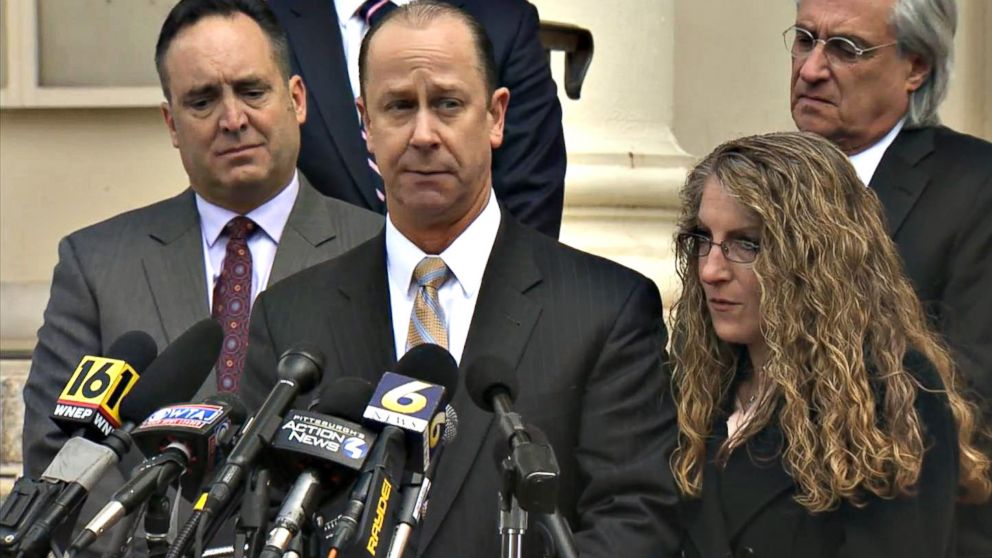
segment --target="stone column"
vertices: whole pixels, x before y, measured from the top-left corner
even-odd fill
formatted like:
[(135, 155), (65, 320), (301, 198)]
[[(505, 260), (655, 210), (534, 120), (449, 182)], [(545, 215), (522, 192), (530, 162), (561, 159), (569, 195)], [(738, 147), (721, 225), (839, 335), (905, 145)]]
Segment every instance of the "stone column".
[(673, 221), (678, 207), (677, 194), (691, 159), (680, 147), (672, 132), (674, 56), (674, 0), (625, 2), (622, 14), (616, 4), (592, 0), (534, 0), (542, 20), (571, 23), (592, 31), (596, 51), (579, 100), (567, 99), (562, 87), (562, 54), (553, 55), (551, 62), (563, 107), (568, 160), (562, 241), (637, 269), (658, 283), (666, 305), (672, 298), (674, 264), (671, 259)]

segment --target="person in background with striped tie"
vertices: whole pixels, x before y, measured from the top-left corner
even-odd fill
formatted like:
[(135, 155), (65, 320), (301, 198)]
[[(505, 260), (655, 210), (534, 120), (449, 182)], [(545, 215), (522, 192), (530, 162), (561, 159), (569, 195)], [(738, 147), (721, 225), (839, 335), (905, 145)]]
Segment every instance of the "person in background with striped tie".
[[(303, 126), (299, 169), (324, 194), (383, 214), (386, 208), (382, 177), (374, 156), (367, 152), (362, 124), (354, 102), (360, 94), (358, 57), (364, 35), (390, 12), (412, 0), (268, 0), (271, 7), (288, 33), (292, 55), (293, 72), (302, 76), (308, 87), (308, 106), (312, 115)], [(506, 113), (503, 144), (492, 156), (493, 186), (498, 201), (520, 222), (557, 239), (562, 219), (566, 154), (562, 124), (562, 113), (549, 63), (538, 36), (539, 20), (536, 8), (526, 0), (448, 0), (479, 20), (493, 44), (498, 85), (511, 89), (514, 98)]]

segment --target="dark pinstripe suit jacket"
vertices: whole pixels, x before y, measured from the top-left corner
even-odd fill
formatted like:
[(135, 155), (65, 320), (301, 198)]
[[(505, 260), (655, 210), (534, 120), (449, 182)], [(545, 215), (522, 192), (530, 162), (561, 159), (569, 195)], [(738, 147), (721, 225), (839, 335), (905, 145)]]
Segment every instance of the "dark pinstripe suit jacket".
[[(663, 359), (666, 335), (659, 292), (650, 280), (613, 262), (575, 250), (513, 222), (505, 213), (486, 269), (462, 359), (462, 374), (479, 355), (495, 354), (514, 364), (520, 387), (516, 409), (546, 433), (555, 450), (562, 469), (559, 509), (572, 524), (583, 557), (672, 556), (678, 543), (674, 521), (677, 499), (667, 460), (675, 439), (675, 413), (667, 393), (669, 374)], [(246, 377), (242, 381), (242, 392), (249, 406), (258, 406), (274, 383), (276, 355), (301, 342), (310, 343), (326, 352), (324, 383), (337, 376), (359, 375), (373, 382), (395, 362), (386, 269), (384, 233), (336, 259), (303, 272), (266, 291), (255, 304)], [(462, 386), (452, 401), (459, 415), (459, 437), (447, 448), (438, 472), (427, 515), (417, 541), (417, 556), (456, 557), (498, 556), (497, 515), (498, 478), (492, 455), (496, 436), (491, 415), (476, 408)], [(525, 540), (525, 555), (537, 556), (538, 539), (531, 530)]]

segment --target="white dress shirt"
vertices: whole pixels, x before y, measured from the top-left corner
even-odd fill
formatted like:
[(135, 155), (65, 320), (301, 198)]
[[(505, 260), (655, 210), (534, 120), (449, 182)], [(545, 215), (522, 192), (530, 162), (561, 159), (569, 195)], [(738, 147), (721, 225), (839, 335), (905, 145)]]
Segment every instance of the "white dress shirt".
[[(299, 192), (299, 181), (295, 171), (291, 182), (276, 196), (250, 212), (246, 216), (259, 226), (259, 230), (249, 238), (248, 245), (252, 258), (252, 280), (251, 299), (252, 303), (267, 284), (280, 239)], [(196, 204), (200, 219), (206, 277), (208, 308), (213, 308), (213, 291), (222, 269), (227, 246), (228, 236), (221, 234), (226, 224), (239, 214), (228, 209), (212, 204), (196, 193)]]
[[(484, 273), (500, 225), (500, 210), (494, 194), (491, 189), (489, 199), (482, 212), (450, 246), (439, 255), (451, 271), (452, 276), (438, 291), (439, 302), (444, 312), (448, 327), (449, 351), (456, 361), (460, 362)], [(386, 227), (386, 259), (395, 347), (397, 358), (405, 354), (408, 330), (417, 290), (413, 277), (414, 268), (427, 255), (395, 228), (387, 212)]]
[[(369, 28), (364, 19), (358, 14), (358, 10), (365, 0), (333, 0), (334, 6), (337, 13), (345, 58), (352, 91), (355, 98), (360, 97), (360, 85), (358, 60), (361, 42)], [(391, 0), (398, 6), (403, 6), (412, 0)]]
[(882, 138), (872, 146), (863, 151), (848, 157), (854, 167), (859, 177), (865, 186), (869, 184), (880, 162), (886, 151), (903, 127), (905, 120), (905, 116)]

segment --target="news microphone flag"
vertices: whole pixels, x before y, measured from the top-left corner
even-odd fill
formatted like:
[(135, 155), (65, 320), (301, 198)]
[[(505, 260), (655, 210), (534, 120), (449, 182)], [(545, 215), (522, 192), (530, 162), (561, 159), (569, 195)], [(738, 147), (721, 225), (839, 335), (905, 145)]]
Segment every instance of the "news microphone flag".
[(363, 416), (367, 419), (376, 423), (395, 426), (407, 432), (410, 450), (408, 464), (412, 472), (424, 472), (430, 462), (433, 451), (439, 441), (444, 412), (442, 404), (445, 399), (445, 388), (439, 385), (433, 384), (391, 372), (385, 372), (382, 377)]
[(201, 403), (190, 403), (170, 406), (157, 410), (145, 419), (131, 434), (136, 446), (145, 457), (152, 458), (162, 453), (167, 446), (179, 441), (187, 447), (191, 456), (185, 472), (180, 478), (184, 493), (193, 493), (200, 490), (202, 481), (219, 464), (223, 457), (221, 447), (233, 437), (235, 431), (246, 421), (244, 404), (235, 399), (231, 402), (224, 401), (226, 394), (218, 394)]
[(298, 410), (291, 410), (287, 414), (271, 443), (273, 449), (278, 452), (287, 452), (306, 455), (321, 461), (337, 464), (351, 470), (360, 470), (377, 436), (376, 432), (366, 427), (344, 419), (312, 411)]
[(58, 398), (52, 417), (67, 433), (78, 428), (84, 428), (101, 438), (107, 436), (115, 429), (121, 427), (120, 405), (126, 395), (133, 389), (139, 378), (139, 374), (129, 363), (119, 359), (87, 355), (84, 356)]

